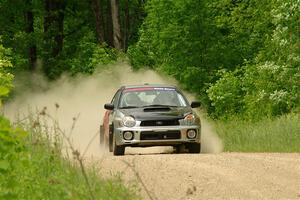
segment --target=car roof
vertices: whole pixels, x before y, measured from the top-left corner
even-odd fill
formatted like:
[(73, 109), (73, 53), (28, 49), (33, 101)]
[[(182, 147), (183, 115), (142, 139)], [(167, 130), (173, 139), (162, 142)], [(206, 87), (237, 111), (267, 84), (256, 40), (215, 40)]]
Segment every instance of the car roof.
[(132, 85), (122, 86), (121, 88), (125, 89), (140, 88), (156, 87), (163, 87), (172, 88), (176, 89), (176, 86), (172, 85), (160, 84), (146, 84), (148, 83), (141, 85)]

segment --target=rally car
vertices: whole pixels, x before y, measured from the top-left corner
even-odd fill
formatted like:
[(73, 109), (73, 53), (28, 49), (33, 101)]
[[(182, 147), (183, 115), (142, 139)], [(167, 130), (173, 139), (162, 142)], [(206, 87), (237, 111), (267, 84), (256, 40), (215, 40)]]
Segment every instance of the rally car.
[(200, 106), (200, 102), (192, 102), (191, 105), (181, 91), (174, 86), (162, 85), (154, 85), (144, 84), (146, 85), (123, 86), (116, 92), (110, 103), (103, 105), (106, 110), (104, 117), (103, 123), (100, 127), (100, 143), (107, 146), (110, 152), (113, 152), (114, 155), (124, 155), (125, 149), (127, 147), (169, 146), (173, 146), (177, 151), (187, 150), (190, 153), (200, 153), (201, 149), (201, 128), (200, 119), (192, 109)]

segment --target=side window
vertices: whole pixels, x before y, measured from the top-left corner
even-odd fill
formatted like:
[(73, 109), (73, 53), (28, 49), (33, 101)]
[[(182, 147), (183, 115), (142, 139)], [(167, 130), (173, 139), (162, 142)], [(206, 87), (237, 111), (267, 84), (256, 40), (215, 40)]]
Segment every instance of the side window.
[(119, 95), (120, 97), (121, 90), (118, 90), (117, 93), (116, 93), (111, 101), (112, 105), (113, 104), (116, 108), (118, 104)]
[(182, 95), (178, 93), (178, 97), (177, 101), (179, 98), (179, 102), (180, 106), (187, 106), (185, 101)]

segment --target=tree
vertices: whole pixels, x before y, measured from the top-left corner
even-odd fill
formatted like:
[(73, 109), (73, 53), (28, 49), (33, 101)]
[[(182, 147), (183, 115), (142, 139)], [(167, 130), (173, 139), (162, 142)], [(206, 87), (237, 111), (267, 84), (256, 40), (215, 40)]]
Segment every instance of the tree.
[(35, 70), (37, 61), (41, 61), (41, 66), (45, 74), (50, 78), (55, 79), (62, 73), (66, 71), (73, 74), (82, 72), (91, 74), (99, 63), (107, 63), (116, 59), (116, 52), (113, 48), (120, 50), (126, 50), (129, 44), (137, 41), (137, 31), (142, 22), (143, 17), (143, 0), (137, 0), (130, 1), (124, 0), (120, 1), (102, 0), (91, 0), (87, 1), (75, 0), (44, 0), (40, 1), (28, 0), (23, 1), (19, 0), (12, 1), (0, 1), (0, 34), (3, 39), (3, 46), (11, 49), (13, 53), (12, 62), (14, 66), (14, 70)]
[(29, 45), (29, 62), (31, 72), (36, 70), (37, 52), (37, 48), (35, 42), (34, 38), (33, 40), (34, 26), (34, 18), (32, 1), (30, 0), (26, 0), (26, 4), (25, 19), (27, 25), (26, 26), (26, 32), (29, 36), (30, 40)]
[(111, 4), (110, 0), (106, 0), (106, 23), (105, 30), (106, 28), (105, 33), (105, 40), (110, 47), (114, 47), (114, 41), (113, 30), (112, 13)]
[(52, 51), (52, 56), (57, 57), (62, 50), (63, 46), (63, 41), (64, 23), (64, 19), (65, 1), (55, 0), (45, 0), (45, 8), (44, 27), (44, 33), (46, 37), (47, 40), (50, 40)]
[(92, 0), (91, 3), (92, 9), (95, 16), (95, 22), (97, 37), (98, 42), (101, 44), (104, 42), (104, 27), (103, 22), (104, 24), (103, 16), (103, 12), (102, 7), (99, 2), (99, 0)]
[(111, 0), (112, 19), (113, 29), (113, 43), (115, 48), (119, 50), (123, 49), (122, 48), (122, 37), (120, 24), (119, 15), (119, 0)]
[(44, 25), (44, 36), (45, 44), (44, 48), (45, 54), (43, 67), (45, 72), (49, 77), (54, 78), (55, 75), (51, 73), (51, 68), (58, 65), (53, 63), (53, 58), (55, 58), (61, 54), (63, 48), (64, 32), (64, 22), (65, 10), (66, 2), (63, 0), (45, 0), (44, 3), (45, 8)]

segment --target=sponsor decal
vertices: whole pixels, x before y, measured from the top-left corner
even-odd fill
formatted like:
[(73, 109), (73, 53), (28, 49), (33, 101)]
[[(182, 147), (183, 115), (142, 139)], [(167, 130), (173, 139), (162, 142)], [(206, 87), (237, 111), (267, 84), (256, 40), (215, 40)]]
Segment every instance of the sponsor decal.
[(174, 88), (162, 87), (157, 87), (159, 88), (154, 88), (154, 90), (161, 90), (172, 91), (176, 90)]
[(146, 91), (153, 90), (168, 91), (175, 91), (175, 88), (165, 87), (144, 87), (140, 88), (129, 88), (124, 90), (124, 92), (128, 92), (139, 91)]

